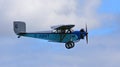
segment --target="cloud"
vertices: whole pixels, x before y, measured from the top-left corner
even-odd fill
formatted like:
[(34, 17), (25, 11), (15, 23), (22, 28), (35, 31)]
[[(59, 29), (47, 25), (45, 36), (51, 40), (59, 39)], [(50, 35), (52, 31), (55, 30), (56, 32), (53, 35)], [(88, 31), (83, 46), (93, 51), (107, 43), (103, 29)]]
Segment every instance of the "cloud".
[[(27, 25), (27, 30), (30, 31), (49, 30), (50, 26), (62, 24), (75, 24), (76, 26), (75, 30), (76, 29), (83, 27), (87, 23), (89, 27), (89, 29), (92, 29), (98, 27), (100, 24), (98, 16), (97, 18), (97, 13), (96, 11), (99, 6), (100, 2), (100, 0), (94, 1), (96, 0), (90, 0), (92, 1), (87, 0), (83, 1), (83, 4), (78, 1), (78, 0), (46, 0), (17, 0), (14, 0), (10, 1), (2, 1), (1, 4), (2, 2), (1, 6), (4, 6), (1, 9), (1, 15), (0, 17), (2, 17), (1, 22), (3, 28), (6, 29), (4, 32), (3, 30), (0, 32), (9, 33), (11, 30), (12, 32), (12, 25), (14, 20), (25, 21)], [(8, 28), (9, 32), (5, 31), (7, 30)], [(8, 5), (5, 5), (6, 4)]]
[[(64, 67), (68, 66), (71, 67), (75, 66), (76, 67), (83, 66), (81, 67), (86, 67), (90, 66), (94, 67), (98, 66), (96, 67), (102, 67), (100, 66), (104, 67), (109, 66), (109, 67), (114, 66), (119, 67), (119, 65), (120, 57), (119, 59), (120, 54), (118, 50), (107, 49), (99, 47), (96, 47), (93, 49), (94, 48), (79, 47), (79, 49), (65, 50), (63, 48), (63, 51), (58, 51), (58, 48), (57, 51), (53, 51), (49, 49), (43, 49), (45, 50), (41, 51), (41, 46), (40, 48), (32, 49), (32, 45), (26, 46), (22, 44), (17, 44), (17, 45), (16, 45), (17, 47), (16, 47), (12, 46), (12, 47), (13, 48), (8, 50), (4, 53), (1, 52), (1, 58), (0, 56), (1, 61), (0, 59), (1, 65), (2, 67), (7, 66), (13, 67), (20, 66), (24, 66), (22, 67), (30, 66), (32, 67), (37, 66), (35, 67), (44, 66), (46, 67), (51, 66), (55, 66), (60, 67), (60, 66)], [(53, 45), (51, 44), (50, 44), (48, 45)], [(23, 46), (20, 47), (20, 46), (21, 45)], [(18, 45), (20, 45), (19, 46), (17, 46)], [(10, 46), (9, 48), (11, 48)], [(35, 45), (34, 46), (35, 48)]]
[[(102, 2), (101, 0), (50, 0), (12, 0), (10, 1), (0, 0), (0, 28), (0, 42), (1, 40), (0, 47), (0, 52), (1, 54), (0, 59), (1, 67), (9, 66), (14, 67), (18, 66), (27, 67), (25, 66), (37, 67), (41, 66), (46, 67), (50, 66), (53, 67), (80, 67), (78, 66), (86, 67), (90, 66), (95, 67), (111, 67), (109, 66), (115, 67), (120, 66), (118, 62), (119, 62), (120, 58), (118, 57), (120, 56), (119, 51), (119, 34), (120, 32), (113, 31), (111, 31), (115, 33), (108, 33), (103, 35), (99, 35), (95, 32), (92, 36), (90, 31), (89, 35), (90, 34), (89, 44), (86, 46), (85, 42), (81, 40), (79, 43), (76, 43), (76, 47), (68, 51), (65, 47), (64, 49), (64, 44), (62, 45), (60, 44), (56, 45), (56, 43), (48, 43), (45, 41), (43, 41), (35, 39), (24, 38), (19, 40), (20, 39), (14, 38), (16, 37), (13, 31), (13, 22), (14, 20), (18, 20), (25, 21), (27, 25), (27, 31), (35, 31), (46, 30), (50, 29), (50, 26), (60, 24), (75, 24), (77, 29), (84, 27), (84, 24), (88, 23), (89, 31), (99, 28), (102, 29), (106, 31), (106, 28), (110, 28), (115, 26), (119, 24), (118, 20), (116, 21), (117, 16), (113, 14), (98, 14), (97, 10)], [(115, 20), (116, 24), (114, 25), (113, 26)], [(98, 30), (99, 31), (103, 32), (104, 31)], [(118, 27), (117, 30), (119, 30)]]
[[(46, 67), (51, 66), (61, 67), (59, 66), (66, 67), (66, 66), (73, 67), (73, 66), (78, 67), (80, 66), (85, 67), (91, 66), (94, 67), (106, 67), (106, 66), (110, 67), (114, 66), (119, 67), (120, 65), (119, 63), (120, 61), (119, 55), (120, 57), (119, 48), (119, 34), (109, 37), (109, 35), (107, 36), (94, 36), (90, 37), (88, 46), (84, 41), (81, 40), (78, 44), (77, 42), (76, 45), (73, 49), (69, 50), (67, 50), (64, 46), (64, 44), (52, 43), (44, 41), (42, 41), (38, 39), (23, 38), (19, 39), (13, 38), (6, 39), (5, 37), (4, 41), (2, 38), (2, 44), (0, 44), (0, 54), (1, 52), (0, 60), (1, 58), (0, 62), (2, 67), (7, 66), (13, 67), (20, 66), (24, 67), (29, 66), (33, 67), (35, 66), (37, 67), (42, 66)], [(82, 43), (83, 42), (85, 43)]]

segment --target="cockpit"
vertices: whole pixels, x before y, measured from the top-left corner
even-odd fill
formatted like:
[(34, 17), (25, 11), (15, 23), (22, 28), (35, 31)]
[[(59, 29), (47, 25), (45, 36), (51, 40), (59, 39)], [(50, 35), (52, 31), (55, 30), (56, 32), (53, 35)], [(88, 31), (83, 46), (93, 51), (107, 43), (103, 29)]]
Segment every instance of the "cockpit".
[(70, 33), (74, 31), (70, 29), (71, 30), (65, 29), (67, 30), (63, 30), (59, 29), (60, 30), (53, 30), (54, 33)]

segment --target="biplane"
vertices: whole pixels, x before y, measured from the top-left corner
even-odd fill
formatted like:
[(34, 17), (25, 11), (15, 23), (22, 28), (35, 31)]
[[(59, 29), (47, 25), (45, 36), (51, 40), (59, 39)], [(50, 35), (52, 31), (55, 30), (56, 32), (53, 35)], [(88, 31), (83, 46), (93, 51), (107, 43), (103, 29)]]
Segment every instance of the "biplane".
[(14, 27), (14, 32), (18, 35), (18, 39), (19, 38), (22, 36), (36, 38), (48, 40), (50, 42), (52, 42), (65, 43), (65, 47), (68, 49), (70, 49), (74, 47), (76, 42), (80, 41), (80, 39), (84, 39), (84, 37), (86, 37), (86, 41), (88, 44), (88, 39), (87, 24), (86, 26), (86, 30), (82, 29), (79, 31), (73, 31), (72, 29), (75, 25), (70, 24), (68, 25), (61, 25), (53, 26), (51, 27), (52, 31), (48, 31), (34, 32), (26, 32), (26, 26), (25, 22), (19, 21), (14, 21), (13, 25)]

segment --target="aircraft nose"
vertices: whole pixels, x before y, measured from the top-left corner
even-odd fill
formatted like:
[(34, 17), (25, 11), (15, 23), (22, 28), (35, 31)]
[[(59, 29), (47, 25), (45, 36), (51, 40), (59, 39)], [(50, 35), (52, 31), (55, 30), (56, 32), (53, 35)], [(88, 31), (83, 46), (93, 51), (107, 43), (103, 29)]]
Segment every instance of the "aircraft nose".
[(80, 38), (83, 39), (84, 39), (85, 35), (86, 37), (86, 41), (88, 44), (88, 35), (87, 26), (86, 24), (85, 30), (83, 29), (80, 30)]
[(88, 32), (83, 29), (81, 29), (80, 32), (80, 38), (83, 39), (84, 39), (85, 35), (87, 37), (88, 36)]
[(85, 32), (85, 35), (88, 35), (88, 32)]
[(84, 29), (81, 29), (80, 32), (80, 39), (84, 39), (85, 34)]

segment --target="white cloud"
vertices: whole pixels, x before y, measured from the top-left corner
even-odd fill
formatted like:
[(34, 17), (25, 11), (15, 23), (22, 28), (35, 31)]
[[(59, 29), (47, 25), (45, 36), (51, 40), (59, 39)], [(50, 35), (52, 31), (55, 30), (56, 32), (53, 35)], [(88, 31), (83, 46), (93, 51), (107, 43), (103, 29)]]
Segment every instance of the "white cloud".
[[(101, 47), (101, 51), (98, 46), (96, 49), (91, 48), (91, 49), (86, 48), (84, 51), (82, 48), (69, 50), (59, 51), (53, 51), (49, 49), (49, 51), (46, 49), (42, 50), (44, 51), (39, 51), (41, 50), (37, 48), (36, 50), (38, 51), (35, 51), (35, 49), (27, 49), (29, 48), (27, 46), (26, 49), (23, 50), (23, 47), (18, 47), (16, 48), (11, 49), (13, 50), (8, 50), (6, 54), (2, 53), (1, 52), (0, 62), (2, 63), (1, 65), (2, 67), (7, 66), (13, 67), (20, 66), (26, 67), (27, 66), (33, 67), (35, 66), (37, 67), (42, 66), (46, 67), (50, 66), (54, 66), (61, 67), (59, 66), (66, 67), (66, 66), (73, 67), (80, 67), (78, 66), (86, 67), (90, 66), (94, 67), (98, 66), (96, 67), (106, 67), (106, 66), (110, 67), (114, 66), (118, 67), (120, 66), (119, 61), (120, 63), (120, 56), (119, 58), (120, 54), (119, 51), (113, 50), (102, 49)], [(2, 55), (3, 54), (5, 55)]]
[[(0, 29), (0, 36), (8, 34), (8, 36), (15, 35), (12, 28), (13, 28), (12, 23), (14, 20), (18, 20), (25, 21), (27, 24), (27, 30), (30, 31), (48, 30), (50, 28), (49, 26), (60, 24), (75, 24), (76, 26), (75, 30), (76, 29), (83, 27), (84, 27), (84, 24), (87, 23), (90, 30), (98, 27), (102, 25), (100, 24), (104, 24), (100, 21), (107, 19), (113, 20), (113, 16), (101, 15), (103, 16), (98, 17), (99, 15), (97, 12), (97, 7), (98, 9), (101, 2), (101, 0), (86, 0), (81, 3), (81, 0), (79, 3), (78, 0), (12, 0), (10, 1), (0, 0), (0, 11), (1, 9), (0, 16), (0, 24), (1, 22)], [(70, 51), (71, 50), (64, 50), (63, 52), (55, 47), (52, 47), (56, 49), (55, 51), (57, 51), (58, 49), (58, 52), (54, 52), (51, 50), (47, 49), (40, 46), (40, 48), (35, 47), (35, 44), (40, 45), (41, 42), (37, 42), (34, 40), (30, 40), (26, 42), (26, 40), (18, 40), (21, 42), (16, 44), (18, 45), (16, 46), (15, 47), (17, 40), (12, 40), (8, 38), (2, 39), (1, 37), (1, 42), (0, 46), (2, 46), (1, 49), (2, 56), (0, 56), (0, 62), (5, 63), (1, 65), (14, 67), (21, 65), (25, 66), (38, 67), (42, 65), (43, 66), (49, 67), (47, 66), (56, 67), (60, 67), (58, 66), (62, 65), (62, 67), (80, 67), (78, 66), (86, 67), (90, 66), (95, 67), (100, 67), (97, 65), (101, 65), (101, 67), (107, 67), (111, 66), (109, 64), (113, 65), (114, 66), (113, 67), (118, 64), (119, 67), (119, 63), (118, 63), (120, 59), (119, 56), (120, 55), (117, 49), (116, 48), (119, 44), (119, 37), (115, 36), (111, 37), (108, 36), (107, 39), (105, 35), (104, 37), (99, 36), (101, 37), (96, 36), (98, 37), (92, 37), (90, 38), (89, 45), (86, 47), (83, 46), (84, 44), (78, 46), (78, 45)], [(106, 47), (113, 49), (107, 52), (105, 48)], [(27, 46), (25, 46), (25, 44), (29, 45), (29, 47)], [(80, 44), (83, 42), (82, 41), (78, 43)], [(115, 45), (114, 49), (111, 48)], [(115, 51), (114, 51), (111, 53), (112, 50), (117, 50)], [(64, 45), (62, 45), (62, 48), (64, 48)], [(59, 54), (59, 50), (61, 52), (61, 54)], [(107, 64), (104, 64), (104, 62), (107, 62)], [(30, 46), (31, 43), (35, 43), (31, 45)], [(42, 51), (40, 50), (45, 49)], [(46, 44), (45, 41), (44, 44)], [(59, 45), (58, 43), (57, 47)], [(48, 49), (48, 45), (47, 44), (47, 46)], [(53, 46), (51, 45), (49, 45), (49, 46)], [(101, 17), (106, 17), (104, 18)], [(44, 65), (41, 64), (43, 63)], [(53, 64), (56, 63), (55, 65)], [(35, 50), (36, 48), (36, 52)]]
[[(87, 23), (89, 27), (89, 29), (98, 27), (100, 25), (100, 21), (97, 15), (97, 13), (96, 11), (99, 6), (100, 2), (100, 0), (90, 0), (92, 1), (86, 0), (82, 3), (84, 4), (78, 2), (78, 0), (19, 0), (15, 1), (17, 0), (14, 0), (10, 1), (6, 1), (2, 2), (7, 4), (8, 5), (4, 5), (2, 6), (7, 6), (3, 8), (4, 14), (5, 16), (6, 14), (7, 18), (5, 17), (9, 22), (11, 22), (15, 20), (19, 20), (24, 21), (26, 22), (28, 27), (28, 31), (34, 31), (34, 30), (36, 31), (42, 28), (46, 30), (47, 28), (48, 30), (50, 26), (60, 24), (75, 24), (76, 26), (75, 30), (76, 29), (83, 27)], [(6, 23), (8, 23), (7, 21)], [(78, 8), (79, 7), (81, 8)]]

